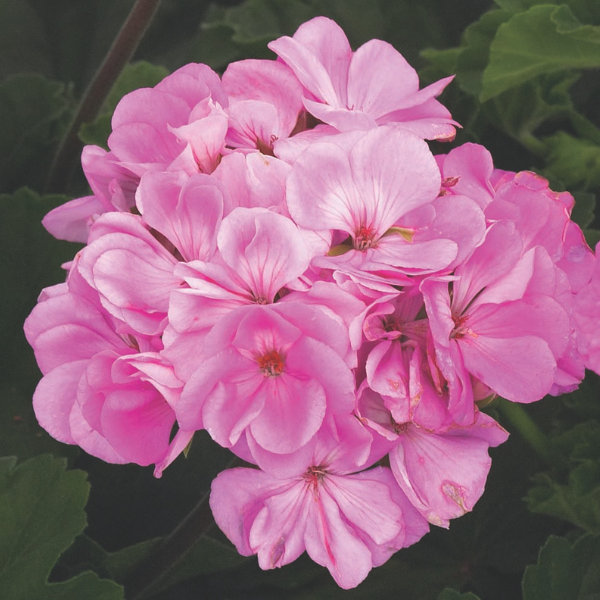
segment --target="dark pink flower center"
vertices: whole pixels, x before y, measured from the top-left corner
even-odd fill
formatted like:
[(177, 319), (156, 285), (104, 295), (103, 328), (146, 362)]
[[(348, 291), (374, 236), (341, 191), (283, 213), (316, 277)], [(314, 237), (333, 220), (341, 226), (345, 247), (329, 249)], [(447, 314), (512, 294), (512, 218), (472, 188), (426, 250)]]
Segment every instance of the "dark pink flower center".
[(265, 376), (272, 377), (278, 376), (282, 374), (284, 367), (284, 361), (278, 351), (274, 350), (258, 358), (258, 363), (261, 370), (265, 375)]

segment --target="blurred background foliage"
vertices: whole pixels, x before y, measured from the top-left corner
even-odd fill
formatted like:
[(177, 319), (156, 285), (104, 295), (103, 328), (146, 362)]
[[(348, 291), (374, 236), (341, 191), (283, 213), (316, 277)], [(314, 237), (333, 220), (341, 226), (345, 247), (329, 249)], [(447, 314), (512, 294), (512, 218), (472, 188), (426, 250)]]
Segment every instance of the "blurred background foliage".
[[(254, 558), (242, 558), (214, 526), (177, 565), (162, 559), (177, 525), (195, 510), (216, 474), (228, 465), (231, 457), (202, 432), (197, 434), (187, 458), (180, 457), (158, 481), (150, 468), (109, 465), (50, 438), (36, 423), (30, 400), (40, 375), (21, 328), (41, 289), (65, 279), (60, 265), (72, 259), (78, 247), (52, 239), (39, 224), (44, 213), (62, 202), (89, 192), (77, 162), (51, 165), (89, 84), (134, 4), (133, 0), (0, 0), (0, 221), (3, 258), (1, 264), (0, 457), (0, 508), (0, 597), (12, 599), (112, 600), (148, 597), (156, 600), (322, 598), (421, 600), (591, 600), (600, 598), (600, 378), (590, 373), (578, 391), (560, 398), (547, 398), (515, 415), (499, 400), (489, 410), (513, 434), (507, 443), (491, 451), (493, 463), (485, 494), (472, 513), (453, 522), (448, 531), (435, 528), (417, 545), (399, 552), (352, 591), (339, 590), (326, 571), (305, 557), (279, 570), (262, 572)], [(354, 48), (374, 37), (390, 41), (420, 73), (423, 86), (446, 75), (457, 74), (441, 99), (463, 126), (453, 144), (431, 143), (436, 153), (471, 140), (491, 150), (498, 169), (535, 170), (549, 179), (554, 190), (570, 189), (578, 201), (573, 217), (583, 228), (591, 246), (600, 239), (595, 203), (600, 187), (600, 7), (598, 0), (451, 0), (249, 0), (241, 1), (163, 0), (145, 36), (107, 95), (98, 114), (77, 128), (81, 142), (105, 146), (115, 105), (127, 91), (153, 84), (188, 61), (205, 62), (221, 73), (232, 60), (273, 57), (265, 45), (279, 35), (291, 35), (301, 23), (319, 14), (333, 18), (344, 28)], [(533, 452), (521, 419), (529, 419), (543, 436), (545, 452)], [(62, 170), (61, 186), (48, 185), (52, 168)], [(145, 596), (139, 593), (146, 576), (152, 585)]]

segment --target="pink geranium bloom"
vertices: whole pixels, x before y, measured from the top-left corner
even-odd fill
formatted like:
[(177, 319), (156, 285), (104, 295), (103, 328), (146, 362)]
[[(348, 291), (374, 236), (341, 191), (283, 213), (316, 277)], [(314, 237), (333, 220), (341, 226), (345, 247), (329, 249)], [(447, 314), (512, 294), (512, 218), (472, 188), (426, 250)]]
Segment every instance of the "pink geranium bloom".
[(440, 187), (440, 176), (438, 168), (425, 142), (410, 133), (386, 127), (381, 127), (359, 135), (348, 136), (338, 143), (328, 142), (315, 143), (302, 154), (294, 164), (288, 182), (288, 205), (291, 216), (302, 227), (316, 231), (329, 229), (340, 233), (342, 244), (333, 247), (329, 253), (333, 265), (337, 255), (350, 253), (343, 261), (374, 262), (411, 272), (429, 272), (442, 269), (453, 261), (457, 254), (457, 244), (449, 239), (432, 239), (412, 244), (414, 229), (404, 229), (399, 223), (406, 214), (431, 202), (437, 197)]
[(227, 199), (224, 205), (224, 215), (228, 214), (235, 208), (242, 207), (251, 208), (260, 207), (283, 213), (285, 204), (285, 194), (286, 180), (291, 169), (288, 164), (272, 156), (267, 156), (257, 152), (245, 154), (240, 152), (233, 152), (223, 157), (212, 176), (219, 180), (228, 191)]
[(97, 291), (103, 307), (116, 318), (128, 324), (133, 330), (150, 335), (162, 333), (166, 324), (169, 296), (172, 289), (179, 287), (181, 280), (172, 273), (178, 261), (148, 230), (143, 224), (140, 217), (132, 214), (108, 213), (99, 218), (92, 229), (90, 243), (80, 253), (77, 268), (89, 285)]
[(87, 146), (83, 148), (81, 160), (84, 173), (92, 190), (92, 195), (74, 199), (50, 211), (44, 218), (42, 222), (45, 228), (56, 238), (70, 241), (86, 243), (88, 239), (89, 230), (94, 221), (102, 214), (106, 212), (118, 211), (129, 212), (135, 205), (134, 195), (140, 178), (119, 164), (118, 160), (111, 152), (107, 152), (98, 146)]
[(292, 562), (306, 550), (311, 558), (328, 569), (340, 587), (347, 589), (357, 586), (367, 575), (372, 567), (382, 565), (397, 549), (412, 545), (428, 531), (427, 522), (412, 506), (395, 482), (388, 468), (378, 467), (355, 474), (357, 451), (351, 429), (359, 426), (353, 418), (354, 425), (347, 427), (340, 441), (325, 437), (317, 444), (313, 453), (293, 471), (277, 476), (255, 469), (235, 469), (222, 472), (212, 483), (210, 502), (216, 522), (243, 555), (257, 554), (261, 569), (272, 569)]
[[(354, 405), (354, 377), (343, 359), (349, 346), (347, 335), (341, 325), (316, 307), (293, 303), (243, 306), (223, 317), (204, 340), (200, 366), (186, 384), (177, 409), (179, 423), (184, 430), (206, 429), (221, 446), (232, 447), (244, 432), (250, 440), (271, 453), (290, 454), (305, 446), (320, 429), (327, 414), (350, 414)], [(190, 357), (196, 364), (198, 358)]]
[(437, 364), (450, 385), (450, 409), (456, 421), (464, 425), (471, 425), (473, 418), (472, 388), (469, 379), (469, 373), (506, 399), (520, 402), (530, 402), (540, 399), (550, 391), (556, 374), (556, 361), (564, 354), (569, 336), (569, 321), (564, 309), (551, 296), (555, 290), (555, 270), (543, 248), (537, 247), (524, 253), (521, 239), (512, 222), (500, 221), (490, 227), (485, 239), (468, 260), (457, 268), (451, 282), (452, 294), (446, 281), (426, 280), (421, 285), (436, 351)]
[(134, 462), (142, 466), (174, 458), (170, 437), (175, 420), (173, 405), (183, 384), (174, 376), (172, 368), (157, 352), (161, 347), (160, 338), (116, 334), (114, 319), (96, 304), (71, 291), (64, 283), (58, 290), (37, 305), (25, 323), (25, 333), (36, 354), (36, 358), (44, 374), (34, 394), (33, 403), (38, 421), (51, 435), (62, 442), (79, 445), (90, 454), (112, 463)]
[(122, 165), (140, 177), (148, 171), (184, 170), (189, 174), (200, 172), (209, 173), (214, 170), (223, 147), (229, 121), (225, 112), (228, 102), (217, 74), (204, 64), (188, 64), (167, 77), (153, 88), (142, 88), (125, 95), (115, 109), (112, 120), (112, 132), (107, 142), (112, 152)]
[(491, 463), (487, 449), (505, 442), (509, 434), (492, 419), (483, 413), (477, 412), (475, 422), (469, 427), (450, 426), (444, 430), (430, 431), (410, 422), (398, 422), (386, 406), (382, 398), (367, 388), (363, 388), (358, 405), (361, 419), (378, 434), (395, 444), (389, 454), (391, 469), (399, 485), (410, 501), (429, 522), (435, 525), (449, 527), (449, 520), (461, 516), (470, 510), (482, 495)]
[(299, 116), (303, 110), (302, 97), (302, 87), (290, 69), (281, 62), (262, 60), (244, 60), (230, 64), (223, 75), (223, 87), (229, 98), (229, 128), (226, 140), (227, 146), (243, 149), (257, 149), (264, 154), (273, 154), (273, 146), (277, 140), (287, 138), (296, 128)]
[(353, 53), (342, 29), (333, 21), (324, 17), (317, 17), (300, 26), (292, 38), (285, 36), (270, 43), (269, 47), (288, 65), (305, 88), (304, 106), (313, 116), (341, 131), (373, 128), (383, 124), (393, 123), (411, 131), (423, 138), (449, 140), (455, 138), (455, 124), (447, 110), (435, 99), (453, 78), (445, 78), (419, 91), (418, 74), (391, 45), (380, 40), (370, 40)]
[(183, 261), (207, 260), (212, 257), (216, 249), (216, 241), (223, 213), (223, 207), (228, 201), (228, 193), (218, 180), (208, 175), (196, 174), (190, 177), (181, 172), (171, 173), (157, 173), (149, 172), (142, 179), (136, 194), (136, 203), (145, 224), (164, 236), (167, 243), (172, 245)]
[(494, 190), (491, 181), (494, 170), (492, 157), (488, 150), (478, 144), (466, 143), (452, 150), (446, 155), (435, 156), (442, 174), (442, 187), (440, 192), (441, 196), (454, 195), (460, 195), (468, 197), (474, 201), (483, 209), (494, 199)]
[(236, 208), (222, 221), (218, 236), (218, 254), (209, 262), (198, 260), (176, 267), (174, 273), (187, 283), (189, 287), (172, 290), (169, 307), (169, 326), (164, 339), (167, 353), (176, 365), (177, 371), (185, 380), (191, 375), (190, 368), (195, 369), (188, 357), (193, 348), (199, 346), (207, 333), (222, 317), (237, 307), (250, 304), (272, 304), (284, 288), (303, 274), (310, 262), (310, 254), (296, 225), (288, 218), (261, 208)]

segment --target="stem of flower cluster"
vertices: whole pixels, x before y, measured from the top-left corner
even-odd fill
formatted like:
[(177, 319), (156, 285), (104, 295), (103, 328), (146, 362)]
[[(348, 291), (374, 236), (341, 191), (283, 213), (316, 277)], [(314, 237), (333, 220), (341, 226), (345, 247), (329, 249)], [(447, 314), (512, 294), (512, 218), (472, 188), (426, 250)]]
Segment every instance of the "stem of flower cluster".
[(500, 399), (497, 405), (498, 409), (505, 418), (519, 432), (522, 437), (532, 448), (536, 453), (547, 465), (553, 466), (557, 463), (550, 443), (547, 437), (520, 404), (506, 400)]
[(133, 55), (156, 12), (161, 0), (137, 0), (111, 47), (84, 94), (71, 123), (56, 153), (46, 181), (46, 191), (55, 192), (60, 192), (64, 191), (81, 150), (81, 143), (78, 137), (78, 133), (82, 124), (94, 121), (121, 71)]

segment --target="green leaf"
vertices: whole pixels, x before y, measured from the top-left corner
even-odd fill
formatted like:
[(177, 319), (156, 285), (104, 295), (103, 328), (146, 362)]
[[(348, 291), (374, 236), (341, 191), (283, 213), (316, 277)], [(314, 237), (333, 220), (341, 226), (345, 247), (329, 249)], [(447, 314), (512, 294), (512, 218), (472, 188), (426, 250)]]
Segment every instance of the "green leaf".
[(508, 12), (501, 10), (493, 10), (486, 13), (476, 22), (466, 27), (461, 43), (465, 47), (457, 59), (456, 68), (458, 82), (462, 90), (471, 95), (477, 95), (481, 92), (483, 73), (488, 64), (490, 52), (490, 46), (500, 25), (506, 22), (511, 17)]
[(568, 480), (566, 484), (548, 474), (539, 474), (534, 479), (536, 485), (529, 490), (526, 500), (530, 509), (534, 512), (545, 514), (566, 520), (587, 531), (600, 533), (600, 423), (591, 420), (579, 424), (552, 440), (553, 446), (562, 455), (568, 458), (569, 464)]
[(153, 87), (168, 75), (168, 70), (161, 66), (153, 65), (144, 61), (126, 65), (109, 94), (100, 116), (92, 123), (83, 124), (79, 132), (80, 139), (87, 144), (99, 145), (108, 150), (107, 140), (111, 132), (111, 120), (113, 112), (121, 98), (133, 90), (144, 87)]
[(437, 596), (437, 600), (480, 600), (479, 597), (472, 593), (461, 593), (451, 588), (447, 588)]
[[(231, 544), (224, 544), (206, 536), (202, 536), (183, 559), (164, 579), (160, 581), (155, 591), (164, 590), (181, 582), (207, 574), (216, 573), (238, 566), (251, 560), (247, 557), (241, 556)], [(154, 550), (160, 545), (162, 538), (155, 538), (125, 548), (117, 552), (109, 554), (103, 564), (114, 579), (121, 580), (151, 555)]]
[(309, 6), (299, 0), (248, 0), (238, 6), (228, 9), (224, 12), (222, 24), (231, 28), (233, 32), (231, 40), (242, 52), (244, 56), (251, 56), (255, 58), (274, 58), (273, 53), (266, 47), (267, 43), (282, 35), (292, 35), (301, 24), (315, 16), (315, 11)]
[[(66, 471), (66, 460), (42, 455), (14, 467), (14, 461), (3, 461), (0, 465), (0, 541), (0, 586), (1, 596), (13, 600), (24, 600), (53, 598), (122, 598), (114, 593), (117, 588), (109, 582), (99, 582), (95, 576), (87, 575), (62, 584), (46, 584), (48, 577), (59, 556), (86, 527), (85, 507), (90, 487), (83, 471)], [(106, 595), (107, 590), (113, 589), (112, 595)]]
[(527, 148), (536, 154), (547, 155), (548, 150), (543, 142), (536, 138), (534, 134), (539, 127), (548, 120), (571, 114), (573, 110), (569, 89), (579, 76), (568, 71), (563, 71), (556, 73), (540, 76), (533, 80), (500, 94), (484, 104), (483, 109), (486, 116), (495, 126), (523, 144)]
[(548, 161), (548, 165), (543, 173), (546, 177), (560, 180), (567, 189), (577, 189), (585, 191), (592, 191), (600, 186), (600, 145), (588, 140), (576, 137), (564, 131), (558, 131), (557, 133), (544, 139)]
[(64, 84), (49, 80), (41, 75), (31, 74), (18, 74), (10, 77), (0, 84), (0, 170), (0, 192), (9, 192), (25, 184), (32, 186), (41, 186), (52, 155), (52, 148), (57, 144), (71, 117), (72, 104), (69, 92)]
[(84, 572), (74, 578), (62, 583), (48, 585), (45, 592), (44, 600), (123, 600), (124, 596), (123, 587), (114, 582), (109, 580), (101, 579), (94, 573), (90, 572)]
[(538, 563), (527, 568), (523, 580), (523, 600), (598, 600), (600, 596), (600, 536), (587, 535), (577, 540), (572, 547), (565, 538), (551, 536), (544, 547), (540, 551)]
[(526, 12), (513, 15), (511, 19), (500, 26), (491, 45), (490, 60), (483, 76), (483, 87), (480, 98), (485, 101), (508, 89), (530, 80), (539, 75), (569, 68), (594, 68), (600, 66), (600, 27), (589, 25), (581, 25), (568, 6), (539, 5), (532, 7)]
[(229, 63), (242, 58), (242, 54), (239, 48), (232, 40), (234, 29), (230, 25), (217, 21), (211, 22), (212, 19), (216, 19), (213, 12), (213, 17), (202, 23), (200, 31), (191, 44), (190, 59), (195, 62), (203, 63), (218, 71), (224, 71)]

